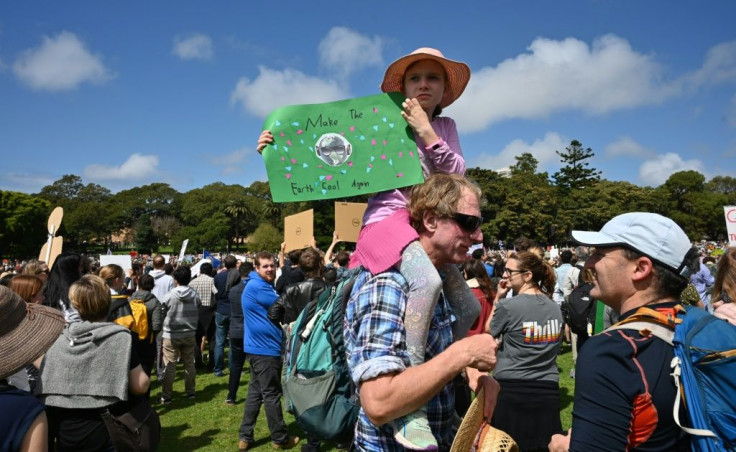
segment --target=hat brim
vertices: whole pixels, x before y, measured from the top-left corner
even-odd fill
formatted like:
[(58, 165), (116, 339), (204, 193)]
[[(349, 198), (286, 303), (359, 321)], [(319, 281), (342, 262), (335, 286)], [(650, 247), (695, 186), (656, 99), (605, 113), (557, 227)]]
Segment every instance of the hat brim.
[(3, 335), (0, 339), (0, 380), (16, 373), (45, 353), (59, 337), (65, 325), (65, 321), (61, 312), (53, 308), (37, 304), (27, 304), (23, 302), (26, 306), (27, 312), (25, 318), (11, 331)]
[(582, 231), (572, 230), (571, 235), (572, 239), (580, 245), (589, 246), (616, 246), (623, 245), (625, 244), (607, 234), (594, 231)]
[(468, 452), (472, 447), (476, 437), (484, 422), (483, 416), (484, 396), (484, 390), (481, 388), (466, 413), (453, 441), (450, 452)]
[(484, 402), (484, 391), (482, 387), (471, 404), (456, 434), (451, 447), (450, 452), (467, 452), (472, 450), (477, 437), (479, 440), (477, 449), (479, 452), (518, 451), (518, 447), (514, 440), (506, 433), (490, 425), (485, 423), (483, 414)]
[(381, 87), (382, 92), (401, 92), (403, 85), (403, 78), (407, 68), (417, 61), (426, 60), (432, 60), (437, 62), (442, 65), (446, 73), (447, 81), (444, 95), (442, 100), (439, 105), (441, 108), (445, 108), (454, 102), (464, 91), (469, 81), (471, 72), (469, 66), (462, 62), (452, 60), (427, 53), (414, 53), (400, 58), (387, 67)]

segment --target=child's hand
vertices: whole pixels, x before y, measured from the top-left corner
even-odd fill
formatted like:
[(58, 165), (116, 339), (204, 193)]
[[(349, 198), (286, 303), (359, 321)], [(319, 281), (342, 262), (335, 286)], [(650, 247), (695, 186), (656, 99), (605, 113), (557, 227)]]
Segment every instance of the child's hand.
[(434, 143), (438, 138), (431, 125), (429, 118), (417, 99), (413, 99), (406, 99), (402, 104), (403, 110), (401, 114), (415, 133), (425, 143)]
[(263, 130), (260, 135), (258, 140), (257, 149), (258, 153), (261, 154), (263, 150), (268, 144), (273, 144), (274, 140), (272, 133), (268, 130)]

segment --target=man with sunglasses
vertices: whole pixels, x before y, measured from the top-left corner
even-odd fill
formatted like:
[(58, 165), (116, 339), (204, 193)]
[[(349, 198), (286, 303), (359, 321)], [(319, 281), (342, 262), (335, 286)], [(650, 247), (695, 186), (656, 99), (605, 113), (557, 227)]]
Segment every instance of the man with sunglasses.
[[(349, 368), (360, 400), (361, 410), (355, 430), (354, 444), (357, 450), (402, 450), (389, 423), (426, 405), (429, 424), (441, 450), (448, 449), (453, 440), (454, 388), (451, 381), (462, 371), (466, 371), (470, 387), (474, 390), (485, 389), (484, 415), (490, 420), (499, 386), (487, 373), (495, 366), (497, 345), (492, 337), (486, 334), (476, 335), (453, 342), (452, 323), (454, 316), (445, 297), (441, 295), (435, 307), (426, 343), (425, 363), (409, 367), (404, 318), (408, 289), (406, 279), (394, 268), (374, 276), (364, 270), (357, 278), (346, 309), (345, 337)], [(409, 204), (411, 223), (419, 235), (419, 242), (436, 269), (463, 262), (471, 246), (482, 241), (479, 187), (460, 175), (434, 174), (424, 183), (413, 188)]]

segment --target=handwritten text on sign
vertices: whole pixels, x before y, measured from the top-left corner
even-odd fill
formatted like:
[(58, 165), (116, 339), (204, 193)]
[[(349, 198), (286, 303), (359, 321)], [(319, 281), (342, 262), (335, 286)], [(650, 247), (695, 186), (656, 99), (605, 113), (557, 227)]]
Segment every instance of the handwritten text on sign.
[(396, 92), (322, 104), (300, 105), (280, 108), (271, 113), (264, 123), (264, 129), (270, 130), (274, 136), (274, 143), (266, 147), (263, 152), (273, 201), (284, 202), (342, 198), (414, 185), (423, 181), (421, 166), (413, 136), (401, 114), (402, 96)]

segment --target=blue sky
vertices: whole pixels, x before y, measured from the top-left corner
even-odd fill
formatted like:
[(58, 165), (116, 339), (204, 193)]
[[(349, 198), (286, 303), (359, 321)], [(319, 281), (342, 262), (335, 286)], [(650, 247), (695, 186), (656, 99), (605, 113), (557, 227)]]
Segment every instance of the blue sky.
[(448, 57), (466, 62), (474, 72), (463, 96), (444, 112), (456, 120), (467, 165), (496, 169), (512, 164), (516, 155), (530, 151), (551, 174), (561, 166), (555, 153), (575, 138), (597, 153), (592, 163), (606, 179), (656, 186), (677, 170), (695, 169), (709, 177), (736, 173), (736, 1), (481, 1), (423, 2), (411, 0), (348, 2), (157, 1), (153, 2), (30, 1), (0, 4), (0, 189), (33, 193), (67, 173), (116, 190), (162, 181), (182, 192), (217, 181), (247, 185), (266, 178), (265, 166), (254, 148), (264, 117), (273, 109), (282, 105), (322, 102), (376, 94), (387, 64), (423, 45), (438, 48)]

